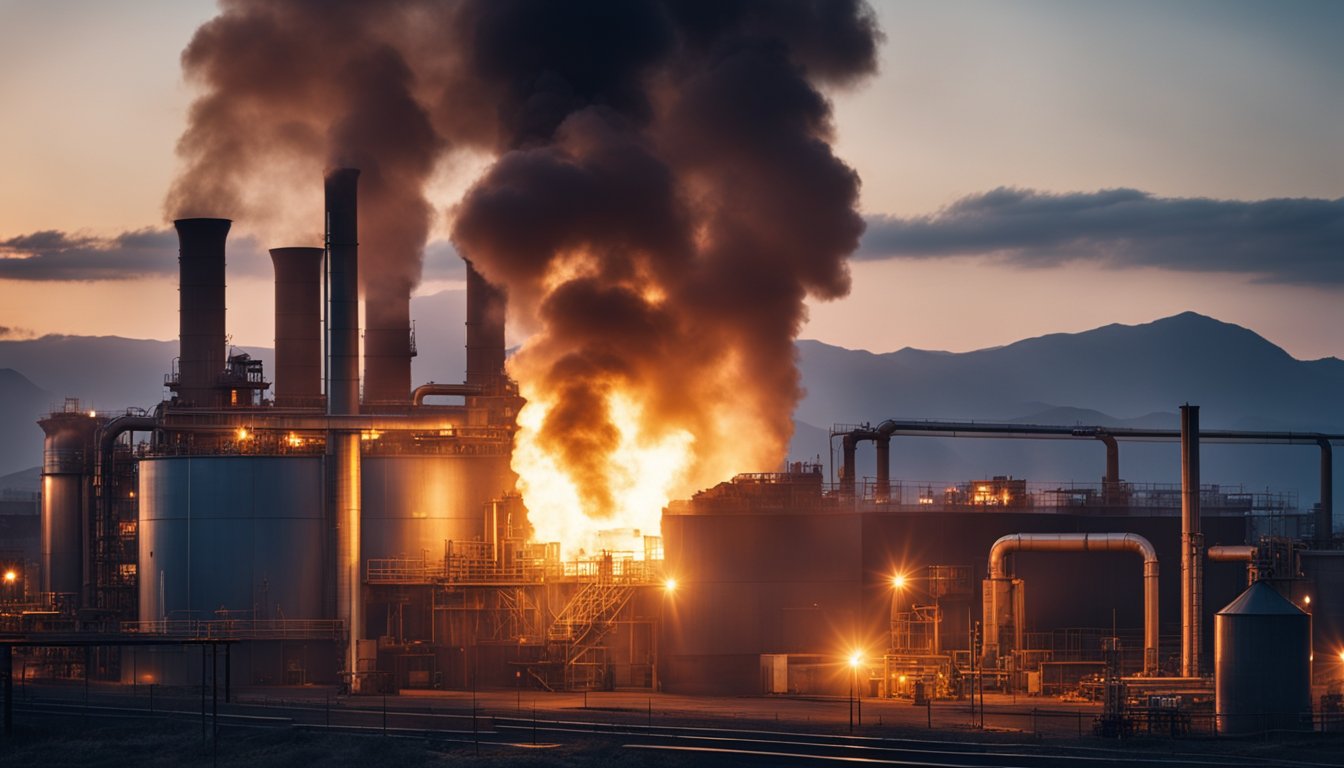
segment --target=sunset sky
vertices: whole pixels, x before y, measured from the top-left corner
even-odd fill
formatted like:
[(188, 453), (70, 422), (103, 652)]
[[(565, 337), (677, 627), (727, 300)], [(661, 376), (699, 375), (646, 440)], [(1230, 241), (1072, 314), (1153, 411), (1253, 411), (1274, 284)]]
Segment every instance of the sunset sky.
[[(880, 76), (851, 91), (834, 93), (839, 154), (860, 173), (868, 232), (852, 267), (854, 286), (848, 299), (813, 306), (803, 336), (877, 352), (912, 347), (964, 351), (1057, 331), (1076, 331), (1112, 322), (1137, 323), (1190, 309), (1252, 328), (1302, 359), (1344, 353), (1344, 140), (1344, 4), (1336, 2), (876, 2), (886, 39)], [(0, 339), (63, 333), (170, 339), (177, 333), (176, 244), (165, 232), (164, 197), (178, 166), (174, 152), (194, 91), (182, 78), (178, 56), (198, 25), (216, 13), (214, 3), (200, 0), (112, 3), (89, 0), (0, 0), (0, 317)], [(243, 220), (230, 238), (229, 327), (236, 344), (271, 345), (271, 270)], [(443, 217), (430, 250), (423, 293), (452, 285), (455, 275)], [(446, 211), (485, 160), (442, 170), (436, 202)]]

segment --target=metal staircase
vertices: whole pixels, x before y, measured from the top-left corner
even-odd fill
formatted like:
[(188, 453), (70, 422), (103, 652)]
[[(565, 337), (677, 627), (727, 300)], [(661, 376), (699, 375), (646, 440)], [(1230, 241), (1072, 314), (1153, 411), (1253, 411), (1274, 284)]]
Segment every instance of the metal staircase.
[(600, 644), (613, 627), (616, 618), (634, 593), (635, 587), (629, 584), (620, 584), (607, 580), (600, 580), (586, 585), (566, 604), (547, 631), (548, 658), (529, 670), (532, 677), (549, 690), (566, 690), (600, 687), (606, 673), (606, 649)]

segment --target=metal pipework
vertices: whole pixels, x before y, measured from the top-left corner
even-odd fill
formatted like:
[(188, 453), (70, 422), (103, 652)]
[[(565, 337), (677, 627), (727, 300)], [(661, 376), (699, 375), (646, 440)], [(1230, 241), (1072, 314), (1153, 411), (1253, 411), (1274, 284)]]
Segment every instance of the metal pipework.
[(277, 407), (313, 407), (321, 402), (322, 351), (321, 346), (321, 281), (323, 249), (308, 247), (288, 247), (270, 249), (275, 275), (275, 355), (276, 365), (274, 376), (275, 403)]
[[(1144, 674), (1157, 674), (1159, 666), (1159, 565), (1155, 549), (1147, 539), (1137, 534), (1127, 533), (1042, 534), (1038, 534), (1014, 534), (999, 538), (990, 548), (988, 571), (990, 580), (1006, 580), (1010, 578), (1004, 568), (1004, 555), (1018, 551), (1057, 552), (1131, 552), (1143, 557), (1144, 600)], [(997, 643), (998, 633), (997, 606), (992, 605), (985, 613), (985, 643)], [(1020, 617), (1017, 629), (1021, 628)]]
[(1116, 503), (1120, 496), (1120, 479), (1118, 442), (1114, 436), (1103, 432), (1097, 432), (1092, 436), (1106, 447), (1106, 469), (1102, 487), (1103, 500), (1107, 505)]
[(218, 218), (188, 218), (173, 221), (179, 240), (179, 354), (177, 379), (174, 385), (179, 403), (186, 405), (213, 406), (222, 404), (222, 393), (216, 386), (225, 369), (226, 344), (225, 321), (225, 243), (232, 221)]
[(1332, 449), (1330, 440), (1322, 438), (1317, 441), (1320, 451), (1320, 500), (1315, 520), (1315, 544), (1319, 549), (1328, 549), (1333, 539), (1333, 472)]
[(1199, 407), (1187, 403), (1180, 407), (1181, 419), (1182, 532), (1181, 537), (1182, 649), (1181, 674), (1185, 677), (1198, 677), (1200, 673), (1202, 598), (1202, 536), (1201, 532), (1199, 444)]
[(1211, 546), (1206, 551), (1206, 555), (1210, 561), (1219, 562), (1244, 562), (1248, 563), (1254, 560), (1258, 550), (1257, 546), (1245, 545), (1228, 545), (1224, 546)]
[(426, 398), (432, 396), (461, 396), (466, 397), (482, 395), (483, 391), (480, 386), (468, 384), (439, 384), (431, 382), (417, 387), (412, 394), (412, 403), (416, 406), (422, 406)]

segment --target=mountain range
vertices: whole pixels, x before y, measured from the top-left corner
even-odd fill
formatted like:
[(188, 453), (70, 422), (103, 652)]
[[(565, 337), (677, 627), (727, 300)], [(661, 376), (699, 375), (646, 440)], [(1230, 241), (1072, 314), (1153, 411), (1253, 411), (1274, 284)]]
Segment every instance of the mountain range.
[[(1193, 313), (1186, 313), (1136, 326), (1111, 325), (1079, 333), (1049, 335), (962, 354), (908, 348), (880, 355), (801, 339), (796, 348), (806, 394), (796, 409), (791, 458), (828, 460), (831, 450), (830, 429), (833, 424), (877, 423), (887, 418), (1009, 421), (1023, 423), (1178, 428), (1178, 407), (1185, 402), (1200, 404), (1203, 427), (1344, 432), (1344, 360), (1298, 360), (1253, 331)], [(9, 438), (0, 442), (0, 476), (29, 468), (40, 462), (42, 436), (35, 419), (70, 395), (99, 410), (153, 406), (163, 395), (163, 377), (178, 349), (175, 342), (102, 337), (49, 336), (33, 340), (0, 342), (0, 428)], [(1096, 482), (1103, 470), (1103, 448), (1086, 442), (899, 438), (892, 442), (893, 478), (942, 483), (1004, 474), (1051, 482)], [(1316, 501), (1318, 463), (1311, 447), (1225, 446), (1206, 444), (1202, 450), (1205, 482), (1240, 483), (1250, 490), (1272, 489), (1299, 493), (1302, 507)], [(419, 355), (413, 362), (413, 381), (460, 382), (464, 367), (463, 293), (447, 291), (413, 299)], [(1178, 483), (1179, 459), (1175, 444), (1123, 444), (1121, 474), (1130, 481)], [(859, 473), (874, 474), (871, 445), (859, 453)], [(244, 349), (272, 370), (271, 349)]]

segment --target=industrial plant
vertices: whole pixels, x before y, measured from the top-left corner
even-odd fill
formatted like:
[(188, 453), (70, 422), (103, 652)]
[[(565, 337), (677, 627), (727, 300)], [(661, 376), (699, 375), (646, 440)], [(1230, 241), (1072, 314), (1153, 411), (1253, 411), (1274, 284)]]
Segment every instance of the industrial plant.
[[(1200, 430), (1198, 405), (1184, 405), (1180, 430), (883, 420), (833, 427), (839, 466), (794, 462), (774, 473), (742, 474), (665, 508), (661, 531), (617, 531), (609, 548), (566, 559), (558, 542), (536, 541), (510, 462), (522, 397), (506, 370), (504, 295), (467, 264), (467, 365), (464, 383), (413, 383), (409, 293), (378, 315), (406, 321), (360, 332), (357, 170), (346, 168), (327, 175), (325, 246), (275, 248), (275, 368), (228, 348), (225, 317), (227, 219), (180, 219), (180, 350), (164, 380), (171, 396), (150, 412), (89, 413), (75, 401), (39, 420), (46, 437), (42, 466), (40, 574), (25, 574), (26, 590), (4, 606), (5, 658), (21, 677), (191, 684), (200, 681), (204, 649), (227, 655), (226, 686), (338, 685), (351, 694), (514, 686), (546, 692), (621, 688), (709, 695), (839, 695), (927, 700), (962, 699), (984, 692), (1086, 696), (1105, 703), (1097, 729), (1117, 735), (1160, 720), (1176, 731), (1189, 715), (1210, 714), (1221, 734), (1308, 729), (1338, 703), (1344, 630), (1344, 555), (1332, 531), (1331, 446), (1344, 435)], [(890, 442), (930, 437), (1066, 440), (1098, 455), (1099, 484), (1056, 487), (999, 475), (934, 487), (892, 478)], [(1304, 512), (1286, 495), (1202, 483), (1200, 444), (1318, 445), (1322, 501)], [(1180, 442), (1181, 484), (1164, 487), (1121, 479), (1122, 448), (1130, 441)], [(877, 477), (858, 477), (856, 454), (875, 450)]]

